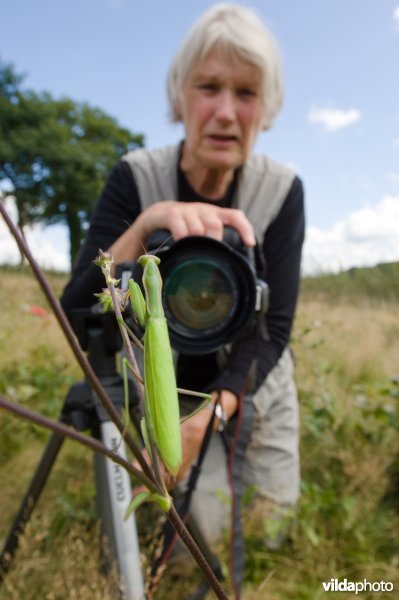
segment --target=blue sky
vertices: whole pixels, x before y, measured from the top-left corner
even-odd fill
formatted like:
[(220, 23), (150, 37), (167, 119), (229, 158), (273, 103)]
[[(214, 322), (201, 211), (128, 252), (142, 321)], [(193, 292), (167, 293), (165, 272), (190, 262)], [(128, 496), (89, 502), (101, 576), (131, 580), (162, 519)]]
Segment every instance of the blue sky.
[[(304, 256), (304, 271), (332, 270), (399, 259), (399, 0), (268, 0), (241, 3), (253, 8), (269, 27), (279, 43), (284, 61), (286, 97), (283, 109), (272, 130), (261, 134), (255, 150), (294, 166), (305, 183), (307, 213), (307, 233)], [(68, 96), (101, 108), (132, 130), (145, 134), (147, 146), (151, 148), (175, 142), (183, 137), (180, 127), (169, 123), (165, 95), (165, 81), (168, 67), (188, 28), (214, 2), (181, 0), (34, 0), (14, 0), (1, 5), (1, 24), (0, 55), (3, 62), (12, 63), (17, 71), (26, 74), (25, 85), (37, 91), (48, 91), (55, 97)], [(65, 255), (65, 240), (58, 230), (40, 230), (36, 228), (29, 238), (38, 257), (46, 247), (46, 257)], [(3, 227), (0, 231), (0, 253), (4, 256), (11, 251)]]

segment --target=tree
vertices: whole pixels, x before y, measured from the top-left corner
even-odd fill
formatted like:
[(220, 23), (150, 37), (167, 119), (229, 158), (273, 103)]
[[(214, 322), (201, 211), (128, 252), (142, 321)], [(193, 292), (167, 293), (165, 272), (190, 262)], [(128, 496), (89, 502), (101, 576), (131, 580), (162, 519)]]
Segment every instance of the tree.
[(25, 225), (32, 221), (32, 215), (40, 203), (40, 185), (46, 175), (46, 171), (38, 149), (40, 148), (40, 132), (48, 116), (48, 107), (38, 95), (29, 91), (22, 93), (20, 87), (23, 77), (14, 73), (11, 66), (4, 66), (0, 65), (0, 181), (6, 181), (8, 187), (3, 191), (15, 195), (18, 212), (18, 224), (22, 232)]
[(49, 224), (62, 222), (67, 225), (70, 237), (71, 259), (72, 263), (76, 256), (93, 212), (94, 207), (106, 178), (115, 162), (128, 150), (143, 145), (143, 135), (134, 135), (126, 129), (120, 127), (116, 121), (98, 108), (93, 108), (84, 103), (77, 104), (68, 98), (53, 103), (52, 108), (54, 112), (53, 117), (48, 124), (50, 130), (48, 137), (52, 140), (51, 145), (56, 145), (46, 158), (46, 163), (49, 173), (46, 179), (47, 193), (46, 201), (43, 205), (44, 210), (40, 216), (41, 220)]
[(26, 224), (39, 221), (47, 224), (64, 223), (69, 231), (71, 263), (75, 259), (101, 189), (110, 170), (117, 160), (128, 150), (142, 146), (144, 139), (142, 134), (134, 134), (119, 125), (116, 120), (101, 110), (68, 98), (54, 100), (49, 93), (38, 94), (21, 88), (22, 76), (16, 74), (11, 66), (0, 63), (0, 182), (9, 182), (9, 192), (15, 196), (18, 213), (18, 224), (22, 231)]

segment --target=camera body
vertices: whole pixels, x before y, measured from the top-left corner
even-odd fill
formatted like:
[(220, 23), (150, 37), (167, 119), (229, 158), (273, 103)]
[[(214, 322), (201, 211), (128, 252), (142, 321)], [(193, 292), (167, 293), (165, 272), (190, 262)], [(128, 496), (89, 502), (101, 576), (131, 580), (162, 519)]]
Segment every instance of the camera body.
[[(163, 282), (162, 299), (172, 347), (179, 352), (191, 355), (197, 355), (210, 353), (231, 342), (254, 322), (257, 314), (266, 312), (268, 303), (268, 288), (266, 282), (258, 278), (256, 272), (254, 251), (243, 246), (238, 234), (234, 229), (226, 227), (224, 231), (224, 238), (221, 242), (205, 236), (189, 236), (175, 242), (168, 231), (160, 230), (151, 235), (148, 241), (148, 252), (154, 252), (160, 259), (159, 268)], [(140, 284), (142, 277), (141, 266), (135, 263), (131, 275)]]

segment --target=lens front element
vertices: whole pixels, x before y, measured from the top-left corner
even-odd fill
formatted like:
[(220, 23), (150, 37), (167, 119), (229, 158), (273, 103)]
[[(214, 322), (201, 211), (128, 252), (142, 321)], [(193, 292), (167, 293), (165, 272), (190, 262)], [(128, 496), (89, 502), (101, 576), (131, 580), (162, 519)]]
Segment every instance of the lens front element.
[(211, 330), (217, 330), (221, 328), (228, 322), (236, 307), (237, 299), (237, 291), (233, 284), (233, 277), (224, 264), (222, 269), (219, 261), (215, 261), (210, 258), (186, 259), (179, 264), (175, 264), (168, 274), (164, 289), (164, 298), (166, 311), (170, 313), (172, 323), (178, 329), (185, 329), (187, 334), (191, 330), (196, 333), (206, 334)]
[(253, 318), (256, 299), (256, 279), (253, 267), (246, 254), (237, 250), (228, 244), (205, 236), (187, 236), (158, 251), (160, 262), (159, 266), (163, 283), (162, 300), (172, 346), (177, 352), (189, 355), (199, 355), (213, 352), (231, 342), (246, 328)]

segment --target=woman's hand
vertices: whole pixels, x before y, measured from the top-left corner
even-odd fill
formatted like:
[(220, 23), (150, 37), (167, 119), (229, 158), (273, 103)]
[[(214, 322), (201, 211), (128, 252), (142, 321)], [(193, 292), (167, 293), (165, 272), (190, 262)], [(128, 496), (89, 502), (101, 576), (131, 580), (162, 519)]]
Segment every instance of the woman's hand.
[[(178, 482), (187, 476), (199, 453), (206, 430), (212, 414), (209, 408), (214, 409), (211, 403), (208, 407), (201, 410), (196, 414), (181, 425), (183, 460), (181, 468), (177, 478)], [(220, 397), (220, 402), (229, 420), (234, 415), (238, 407), (238, 401), (237, 396), (228, 390), (222, 390)], [(212, 392), (212, 402), (216, 402), (218, 393)], [(214, 430), (217, 430), (218, 424), (218, 420), (215, 416)]]
[(230, 226), (237, 230), (245, 246), (253, 246), (255, 242), (253, 227), (242, 210), (230, 208), (222, 208), (211, 204), (198, 202), (190, 203), (171, 201), (162, 201), (151, 206), (140, 215), (137, 220), (141, 222), (145, 239), (153, 232), (159, 229), (168, 229), (176, 240), (192, 235), (203, 235), (219, 240), (223, 240), (223, 226)]
[[(180, 481), (187, 476), (197, 457), (200, 451), (203, 439), (212, 414), (209, 408), (214, 409), (211, 403), (208, 407), (201, 410), (192, 417), (185, 421), (181, 426), (183, 460), (181, 468), (176, 479), (168, 473), (162, 463), (160, 463), (160, 470), (166, 486), (169, 489), (173, 488), (177, 481)], [(228, 420), (234, 415), (238, 407), (238, 401), (237, 396), (228, 390), (222, 390), (219, 401), (222, 405)], [(212, 392), (212, 404), (216, 401), (218, 394), (217, 392)], [(149, 461), (147, 449), (143, 449), (143, 455), (148, 463)], [(214, 429), (216, 432), (219, 422), (215, 416)], [(141, 468), (138, 462), (134, 461), (134, 466), (140, 470)]]
[(229, 226), (237, 230), (244, 245), (250, 247), (255, 246), (255, 238), (252, 224), (240, 209), (218, 207), (211, 204), (198, 202), (190, 203), (171, 201), (161, 201), (153, 204), (141, 213), (134, 222), (116, 242), (109, 249), (114, 258), (115, 263), (137, 259), (139, 255), (143, 253), (143, 249), (150, 234), (160, 229), (168, 229), (171, 233), (172, 237), (176, 240), (193, 235), (207, 236), (220, 241), (223, 239), (223, 230), (225, 226)]

